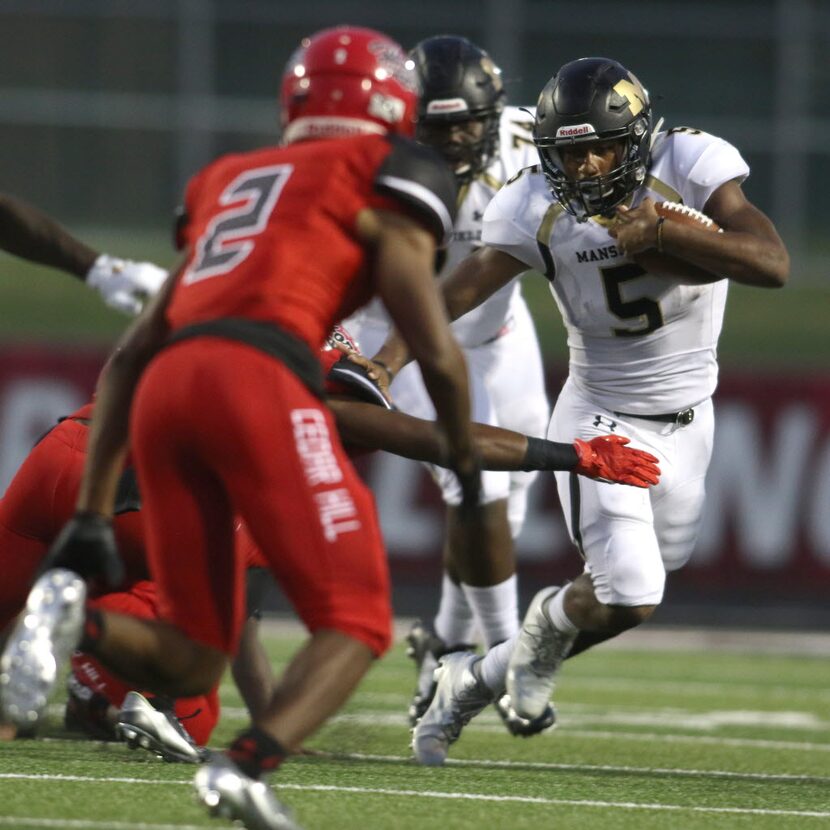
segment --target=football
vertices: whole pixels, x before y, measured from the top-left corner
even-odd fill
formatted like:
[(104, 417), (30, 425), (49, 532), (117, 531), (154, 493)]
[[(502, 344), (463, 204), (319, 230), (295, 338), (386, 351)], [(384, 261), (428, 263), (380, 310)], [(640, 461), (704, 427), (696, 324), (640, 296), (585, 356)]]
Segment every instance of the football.
[[(686, 279), (692, 283), (716, 282), (720, 277), (683, 260), (666, 253), (659, 253), (655, 248), (633, 255), (633, 260), (648, 272), (671, 276), (677, 279)], [(700, 211), (680, 203), (663, 201), (654, 204), (656, 212), (668, 222), (677, 222), (711, 232), (720, 232), (721, 229), (717, 223)]]
[(699, 227), (702, 229), (716, 232), (721, 230), (716, 222), (702, 212), (681, 203), (680, 202), (656, 202), (654, 206), (657, 214), (669, 221), (676, 221), (682, 224)]

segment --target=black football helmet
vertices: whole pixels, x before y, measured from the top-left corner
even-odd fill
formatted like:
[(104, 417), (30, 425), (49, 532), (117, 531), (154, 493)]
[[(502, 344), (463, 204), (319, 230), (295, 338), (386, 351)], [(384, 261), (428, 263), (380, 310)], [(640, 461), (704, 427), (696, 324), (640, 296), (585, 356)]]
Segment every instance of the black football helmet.
[[(644, 182), (650, 162), (652, 118), (648, 93), (636, 77), (616, 61), (604, 58), (584, 58), (565, 64), (542, 90), (538, 101), (534, 129), (534, 142), (538, 150), (544, 174), (556, 199), (581, 222), (594, 215), (608, 215)], [(577, 181), (570, 180), (565, 174), (560, 154), (561, 148), (578, 143), (614, 139), (625, 140), (620, 164), (606, 175)]]
[[(500, 71), (486, 52), (464, 37), (448, 35), (430, 37), (416, 45), (410, 55), (421, 83), (422, 91), (417, 113), (416, 138), (441, 152), (453, 168), (459, 183), (468, 182), (487, 167), (498, 148), (500, 115), (504, 107), (505, 95)], [(483, 127), (475, 136), (451, 129), (451, 124), (459, 125), (471, 121), (480, 121)]]

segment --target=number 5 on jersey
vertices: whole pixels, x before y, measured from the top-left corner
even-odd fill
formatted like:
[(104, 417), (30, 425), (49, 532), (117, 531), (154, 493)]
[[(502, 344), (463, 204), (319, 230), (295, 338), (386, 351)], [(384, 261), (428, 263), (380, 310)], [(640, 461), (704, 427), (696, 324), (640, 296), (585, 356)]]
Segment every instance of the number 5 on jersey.
[(211, 221), (197, 243), (195, 256), (183, 279), (183, 284), (190, 284), (204, 279), (229, 273), (249, 256), (255, 244), (251, 238), (263, 232), (280, 196), (281, 192), (293, 170), (293, 165), (283, 164), (249, 170), (237, 177), (220, 195), (218, 202), (220, 206), (231, 206), (216, 215)]
[(625, 283), (646, 275), (647, 271), (635, 263), (629, 263), (600, 269), (604, 289), (609, 310), (621, 320), (636, 320), (643, 324), (638, 328), (612, 328), (613, 335), (620, 337), (634, 337), (649, 334), (664, 325), (664, 318), (658, 302), (647, 296), (627, 300), (623, 299), (622, 288)]

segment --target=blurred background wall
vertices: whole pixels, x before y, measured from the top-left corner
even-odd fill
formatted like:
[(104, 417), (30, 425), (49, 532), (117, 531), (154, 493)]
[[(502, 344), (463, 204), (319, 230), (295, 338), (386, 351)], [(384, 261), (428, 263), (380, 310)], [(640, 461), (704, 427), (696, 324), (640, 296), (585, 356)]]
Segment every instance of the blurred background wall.
[(771, 213), (788, 239), (800, 277), (816, 277), (811, 258), (823, 255), (822, 229), (830, 208), (830, 65), (823, 58), (830, 46), (830, 5), (819, 0), (700, 0), (693, 2), (642, 0), (584, 2), (561, 0), (386, 0), (382, 3), (321, 0), (303, 3), (280, 0), (0, 0), (3, 47), (0, 57), (0, 152), (17, 163), (4, 171), (4, 187), (25, 192), (70, 219), (156, 226), (176, 203), (187, 176), (219, 152), (258, 145), (273, 139), (276, 129), (275, 95), (283, 66), (304, 33), (338, 22), (370, 25), (386, 31), (408, 46), (436, 32), (461, 32), (490, 50), (504, 71), (511, 101), (530, 104), (559, 65), (575, 57), (599, 54), (616, 57), (643, 80), (668, 125), (690, 125), (727, 137), (744, 151), (753, 171), (749, 193)]
[[(715, 600), (719, 615), (759, 624), (773, 605), (780, 619), (793, 624), (825, 624), (830, 576), (830, 309), (826, 262), (830, 196), (830, 5), (820, 0), (609, 0), (593, 2), (558, 0), (386, 0), (382, 3), (323, 0), (0, 0), (0, 188), (41, 206), (90, 242), (112, 252), (171, 264), (170, 222), (187, 177), (218, 154), (273, 143), (278, 135), (277, 92), (283, 67), (304, 34), (342, 22), (381, 28), (408, 47), (432, 33), (464, 34), (488, 49), (502, 67), (511, 103), (529, 105), (560, 64), (579, 56), (606, 55), (619, 60), (643, 80), (667, 126), (688, 125), (721, 135), (739, 147), (753, 170), (744, 190), (778, 225), (793, 258), (793, 284), (780, 294), (733, 287), (722, 345), (723, 381), (719, 395), (718, 445), (710, 479), (709, 511), (694, 564), (672, 580), (675, 611)], [(74, 283), (2, 257), (0, 266), (0, 489), (5, 486), (38, 432), (89, 392), (106, 348), (125, 322)], [(435, 583), (442, 513), (419, 467), (382, 456), (365, 470), (377, 487), (399, 585)], [(520, 548), (526, 584), (572, 575), (578, 567), (565, 535), (549, 480), (538, 488)], [(562, 330), (542, 278), (525, 282), (545, 349), (552, 397), (563, 377), (565, 358)]]

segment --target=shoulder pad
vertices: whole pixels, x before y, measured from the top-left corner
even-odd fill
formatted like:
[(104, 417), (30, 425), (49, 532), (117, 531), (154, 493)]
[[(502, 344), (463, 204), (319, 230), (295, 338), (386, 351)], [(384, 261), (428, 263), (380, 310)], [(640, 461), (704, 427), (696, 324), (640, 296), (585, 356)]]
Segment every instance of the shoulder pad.
[(526, 140), (532, 144), (532, 135), (534, 124), (534, 109), (510, 106), (512, 107), (506, 107), (501, 116), (501, 122), (508, 132)]
[(424, 221), (440, 243), (448, 238), (454, 224), (456, 212), (457, 186), (455, 178), (445, 161), (433, 150), (401, 137), (391, 135), (386, 137), (391, 145), (391, 151), (378, 170), (375, 181), (375, 189), (381, 194), (395, 198), (412, 210)]
[(511, 185), (525, 174), (541, 173), (541, 164), (536, 164), (517, 171), (514, 175), (509, 178), (505, 184), (505, 186)]

